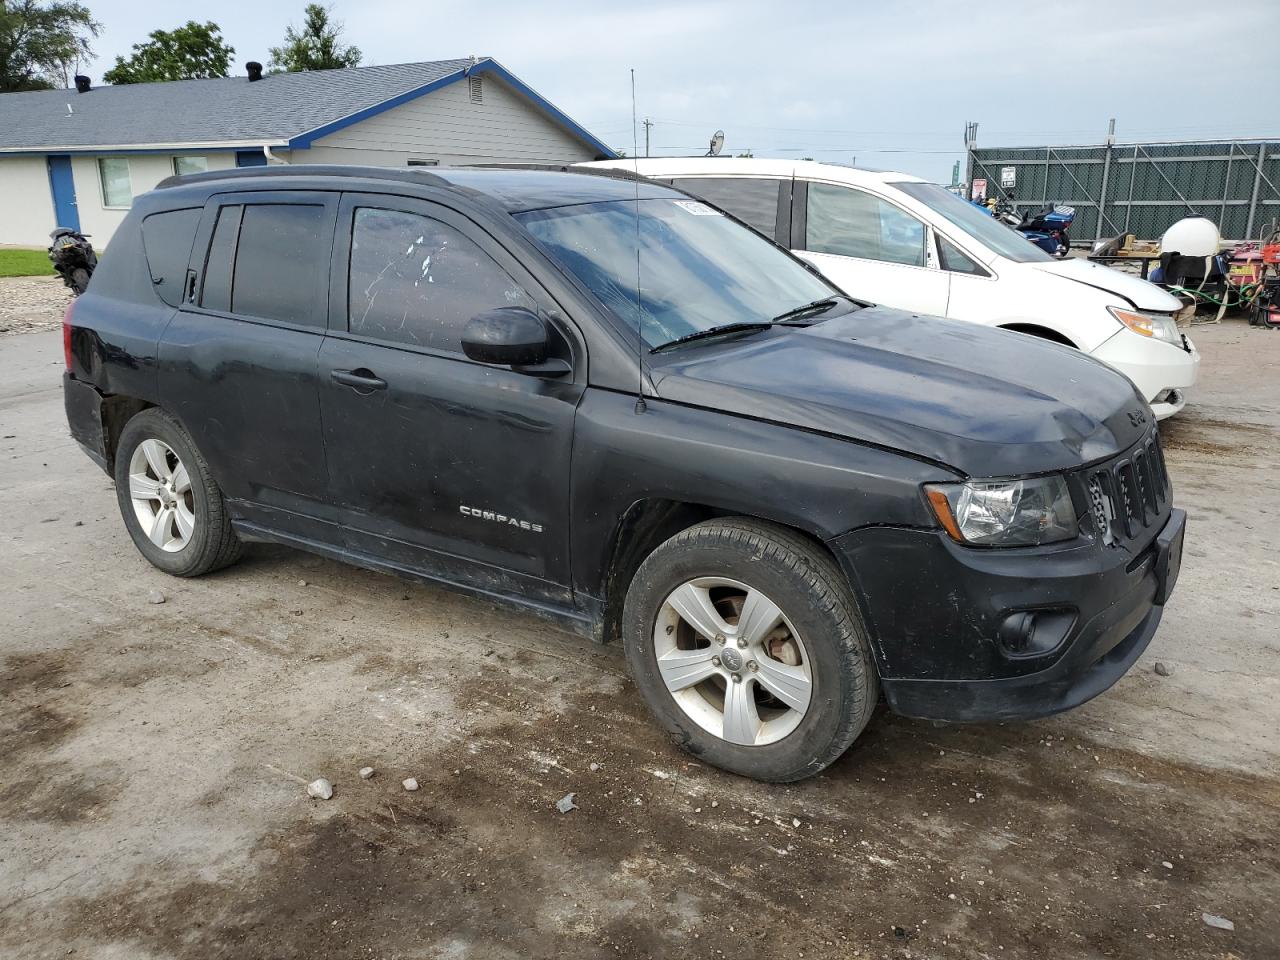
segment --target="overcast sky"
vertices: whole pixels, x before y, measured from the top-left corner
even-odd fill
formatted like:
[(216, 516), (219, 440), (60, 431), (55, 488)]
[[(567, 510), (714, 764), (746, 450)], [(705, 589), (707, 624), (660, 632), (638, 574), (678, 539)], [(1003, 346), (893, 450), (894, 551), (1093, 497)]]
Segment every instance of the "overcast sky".
[[(726, 152), (815, 159), (901, 170), (949, 182), (953, 162), (961, 158), (964, 121), (978, 120), (981, 146), (1101, 142), (1109, 117), (1116, 117), (1118, 140), (1280, 136), (1280, 0), (1234, 0), (1227, 5), (1191, 0), (1141, 4), (1112, 0), (990, 0), (976, 5), (932, 0), (764, 3), (757, 0), (690, 0), (641, 4), (483, 0), (336, 0), (335, 13), (370, 65), (478, 55), (494, 57), (610, 145), (632, 152), (630, 69), (635, 68), (638, 116), (653, 118), (652, 154), (700, 154), (716, 128), (726, 131)], [(216, 3), (142, 4), (134, 0), (83, 0), (104, 27), (89, 72), (96, 83), (119, 55), (155, 28), (172, 28), (187, 19), (214, 20), (236, 50), (235, 71), (254, 58), (265, 62), (289, 22), (300, 22), (304, 1), (220, 0)]]

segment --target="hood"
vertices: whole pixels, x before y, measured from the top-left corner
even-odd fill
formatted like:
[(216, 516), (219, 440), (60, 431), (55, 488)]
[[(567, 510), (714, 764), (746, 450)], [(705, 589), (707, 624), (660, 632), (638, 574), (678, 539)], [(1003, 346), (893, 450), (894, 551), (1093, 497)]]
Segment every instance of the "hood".
[(1116, 295), (1127, 301), (1137, 309), (1165, 313), (1174, 313), (1184, 305), (1170, 294), (1150, 282), (1100, 264), (1077, 258), (1057, 261), (1051, 263), (1035, 262), (1029, 265), (1034, 269), (1076, 281)]
[(656, 392), (662, 398), (837, 435), (940, 462), (974, 477), (1014, 476), (1067, 469), (1120, 453), (1146, 434), (1151, 416), (1143, 399), (1126, 377), (1079, 351), (1022, 334), (872, 306), (810, 327), (780, 327), (751, 339), (692, 347), (671, 354), (654, 371)]

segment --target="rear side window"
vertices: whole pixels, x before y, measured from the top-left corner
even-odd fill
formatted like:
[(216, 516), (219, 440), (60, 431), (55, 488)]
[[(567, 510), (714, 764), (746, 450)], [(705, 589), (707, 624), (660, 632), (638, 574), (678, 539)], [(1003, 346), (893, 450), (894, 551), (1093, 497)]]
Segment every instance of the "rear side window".
[(741, 178), (684, 178), (672, 180), (673, 186), (698, 196), (730, 213), (772, 239), (776, 236), (778, 220), (779, 194), (783, 181)]
[(506, 271), (461, 232), (438, 220), (412, 213), (375, 208), (357, 208), (354, 212), (349, 281), (348, 320), (350, 333), (461, 354), (462, 327), (475, 315), (498, 307), (519, 306), (536, 309), (535, 301)]
[(231, 297), (232, 313), (299, 324), (323, 327), (326, 322), (322, 306), (327, 288), (328, 262), (328, 245), (322, 235), (326, 219), (324, 205), (282, 204), (244, 205), (239, 232)]
[(205, 266), (201, 305), (208, 309), (302, 325), (324, 327), (328, 277), (329, 237), (325, 234), (326, 214), (323, 204), (265, 204), (226, 205), (219, 209)]
[(152, 214), (142, 221), (143, 246), (153, 287), (163, 301), (172, 306), (179, 306), (182, 300), (184, 284), (194, 238), (202, 212), (201, 208), (191, 208)]
[(807, 203), (807, 251), (825, 253), (922, 267), (926, 265), (924, 224), (893, 205), (863, 191), (824, 183), (809, 183)]

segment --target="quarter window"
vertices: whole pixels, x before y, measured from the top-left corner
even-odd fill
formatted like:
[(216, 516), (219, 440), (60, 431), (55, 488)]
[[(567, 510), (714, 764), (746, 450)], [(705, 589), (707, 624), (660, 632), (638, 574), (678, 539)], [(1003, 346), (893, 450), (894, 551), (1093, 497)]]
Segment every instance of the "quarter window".
[(730, 213), (772, 239), (776, 237), (780, 187), (783, 181), (742, 178), (685, 178), (672, 180), (674, 186), (700, 197)]
[(923, 223), (889, 203), (863, 191), (822, 183), (809, 183), (807, 204), (807, 247), (809, 251), (923, 267), (926, 263), (925, 243), (926, 231)]
[(173, 160), (174, 174), (183, 175), (205, 172), (208, 168), (207, 158), (203, 156), (175, 156)]
[(142, 224), (142, 240), (153, 288), (163, 301), (174, 307), (181, 303), (193, 240), (203, 211), (199, 208), (188, 208), (154, 214), (145, 218)]
[(984, 276), (988, 275), (987, 271), (980, 266), (970, 257), (949, 241), (935, 231), (939, 248), (940, 264), (942, 269), (952, 272)]
[(348, 322), (351, 333), (460, 354), (463, 326), (476, 314), (499, 307), (518, 306), (537, 309), (531, 296), (479, 247), (459, 231), (438, 220), (412, 213), (376, 208), (357, 208), (354, 213), (348, 296)]
[(129, 159), (121, 157), (100, 157), (98, 161), (98, 165), (103, 205), (109, 208), (131, 208), (133, 196)]

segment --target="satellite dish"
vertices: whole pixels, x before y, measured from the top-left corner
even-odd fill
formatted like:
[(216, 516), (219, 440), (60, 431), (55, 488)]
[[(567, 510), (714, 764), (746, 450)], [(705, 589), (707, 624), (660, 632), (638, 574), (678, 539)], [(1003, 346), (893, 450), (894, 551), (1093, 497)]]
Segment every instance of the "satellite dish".
[(723, 130), (718, 130), (711, 139), (707, 156), (716, 156), (720, 155), (724, 144), (725, 136)]

